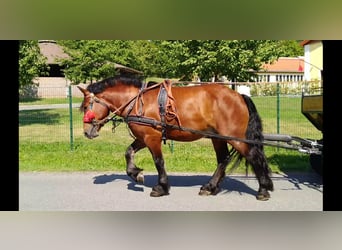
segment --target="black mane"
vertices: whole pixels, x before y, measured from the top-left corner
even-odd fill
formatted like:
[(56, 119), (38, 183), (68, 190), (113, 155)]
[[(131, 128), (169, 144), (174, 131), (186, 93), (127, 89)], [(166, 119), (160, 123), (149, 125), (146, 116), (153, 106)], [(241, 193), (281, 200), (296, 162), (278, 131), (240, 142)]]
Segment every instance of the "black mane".
[(88, 85), (87, 90), (95, 94), (103, 92), (107, 87), (114, 86), (119, 82), (124, 83), (122, 84), (132, 85), (138, 88), (141, 88), (143, 83), (142, 81), (136, 78), (131, 78), (124, 76), (118, 75), (116, 76), (107, 78), (103, 80)]

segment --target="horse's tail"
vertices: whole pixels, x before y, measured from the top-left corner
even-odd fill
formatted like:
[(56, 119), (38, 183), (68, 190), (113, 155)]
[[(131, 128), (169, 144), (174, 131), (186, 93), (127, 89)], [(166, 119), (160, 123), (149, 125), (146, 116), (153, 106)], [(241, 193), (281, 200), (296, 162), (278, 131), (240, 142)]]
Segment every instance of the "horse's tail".
[[(248, 125), (246, 133), (246, 139), (257, 142), (249, 144), (249, 153), (246, 157), (247, 163), (252, 165), (253, 170), (257, 176), (269, 176), (270, 172), (264, 152), (263, 142), (264, 138), (263, 133), (262, 121), (253, 102), (251, 98), (245, 95), (242, 95), (246, 104), (248, 108), (249, 114), (249, 118)], [(273, 183), (267, 178), (263, 184), (268, 190), (273, 190)]]
[(256, 107), (251, 98), (246, 95), (242, 94), (242, 96), (248, 108), (249, 114), (249, 118), (248, 125), (246, 133), (246, 139), (254, 141), (258, 142), (257, 143), (253, 145), (261, 150), (263, 150), (263, 144), (260, 143), (264, 140), (263, 132), (262, 121), (257, 111)]

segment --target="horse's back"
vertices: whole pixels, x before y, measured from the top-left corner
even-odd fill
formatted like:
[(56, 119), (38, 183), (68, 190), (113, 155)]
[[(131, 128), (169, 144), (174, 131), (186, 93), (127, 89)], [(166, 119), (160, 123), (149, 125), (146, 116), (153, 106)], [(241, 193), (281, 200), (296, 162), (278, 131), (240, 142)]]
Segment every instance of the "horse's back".
[(239, 108), (246, 109), (245, 103), (241, 95), (227, 86), (219, 84), (207, 84), (203, 85), (199, 85), (186, 87), (172, 87), (172, 93), (174, 98), (178, 109), (188, 109), (191, 105), (194, 109), (208, 106), (209, 109), (213, 109), (212, 112), (224, 110), (228, 108), (232, 108), (239, 109)]
[(187, 125), (191, 127), (198, 127), (198, 129), (208, 130), (210, 128), (216, 132), (220, 131), (225, 134), (229, 132), (233, 133), (233, 131), (228, 131), (228, 128), (235, 129), (233, 128), (241, 126), (242, 130), (246, 129), (249, 115), (248, 114), (248, 110), (245, 102), (241, 95), (227, 86), (218, 84), (206, 84), (206, 85), (183, 87), (176, 87), (172, 88), (172, 92), (180, 119), (183, 125)]
[(197, 97), (203, 95), (203, 94), (208, 95), (213, 97), (226, 96), (232, 98), (236, 98), (236, 96), (240, 94), (227, 86), (219, 84), (213, 84), (215, 83), (211, 84), (197, 85), (192, 86), (180, 87), (176, 86), (172, 88), (172, 94), (173, 92), (175, 98), (177, 98), (178, 94), (180, 96), (185, 96), (183, 95), (190, 97), (192, 96)]

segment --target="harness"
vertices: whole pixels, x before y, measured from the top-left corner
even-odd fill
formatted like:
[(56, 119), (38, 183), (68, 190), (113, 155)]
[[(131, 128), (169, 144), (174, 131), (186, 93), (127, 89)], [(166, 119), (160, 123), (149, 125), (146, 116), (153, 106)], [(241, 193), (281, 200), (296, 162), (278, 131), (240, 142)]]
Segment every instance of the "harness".
[[(164, 81), (160, 83), (160, 87), (157, 100), (159, 109), (160, 122), (152, 118), (145, 117), (143, 113), (143, 94), (142, 96), (143, 91), (140, 91), (137, 98), (135, 103), (132, 103), (127, 115), (124, 117), (124, 121), (128, 124), (129, 123), (137, 123), (145, 125), (149, 125), (155, 128), (161, 128), (162, 137), (162, 141), (166, 144), (167, 132), (167, 127), (176, 121), (178, 129), (181, 125), (177, 112), (175, 101), (172, 95), (171, 87), (172, 83), (168, 80), (164, 80)], [(134, 105), (136, 108), (136, 115), (130, 115)], [(139, 104), (135, 105), (137, 101)]]
[[(135, 96), (115, 110), (105, 118), (101, 120), (96, 120), (94, 112), (92, 111), (93, 103), (96, 102), (101, 104), (108, 108), (109, 112), (112, 110), (110, 105), (105, 102), (97, 97), (92, 93), (90, 95), (90, 105), (89, 109), (86, 113), (83, 118), (83, 123), (91, 123), (95, 126), (102, 126), (106, 123), (111, 120), (115, 123), (113, 130), (117, 127), (116, 122), (121, 121), (121, 119), (116, 119), (114, 118), (128, 106), (128, 111), (126, 116), (123, 119), (127, 124), (132, 122), (151, 126), (157, 128), (161, 128), (163, 142), (166, 144), (166, 140), (167, 136), (166, 134), (168, 125), (175, 123), (172, 121), (176, 121), (178, 129), (181, 125), (177, 112), (175, 101), (172, 95), (171, 86), (172, 84), (170, 80), (164, 80), (163, 82), (147, 87), (145, 83), (141, 88), (137, 96)], [(149, 90), (160, 86), (160, 88), (157, 100), (159, 109), (160, 122), (152, 118), (144, 117), (143, 107), (144, 103), (143, 98), (143, 93)], [(130, 115), (134, 107), (136, 115)]]
[(178, 127), (182, 126), (181, 125), (177, 112), (174, 98), (173, 98), (171, 90), (171, 82), (168, 80), (166, 80), (162, 82), (158, 96), (159, 113), (161, 118), (162, 134), (162, 139), (165, 145), (166, 143), (166, 125), (174, 120), (177, 122)]

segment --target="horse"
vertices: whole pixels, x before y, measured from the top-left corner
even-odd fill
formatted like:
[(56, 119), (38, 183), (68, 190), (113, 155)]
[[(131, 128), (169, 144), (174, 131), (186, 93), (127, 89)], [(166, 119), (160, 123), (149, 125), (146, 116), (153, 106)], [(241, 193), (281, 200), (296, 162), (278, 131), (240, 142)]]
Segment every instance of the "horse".
[(109, 121), (116, 117), (123, 119), (128, 126), (135, 139), (128, 147), (125, 153), (126, 167), (126, 173), (135, 183), (144, 184), (143, 169), (134, 164), (134, 155), (140, 150), (147, 147), (151, 153), (158, 175), (158, 182), (152, 189), (149, 196), (156, 197), (169, 195), (170, 187), (164, 161), (162, 149), (162, 141), (169, 140), (189, 142), (204, 138), (210, 138), (216, 154), (217, 167), (209, 181), (200, 188), (199, 195), (216, 195), (220, 190), (219, 184), (225, 176), (227, 165), (235, 160), (235, 166), (244, 158), (246, 166), (251, 166), (260, 186), (256, 195), (257, 200), (267, 200), (271, 197), (269, 192), (274, 190), (271, 178), (271, 171), (268, 165), (264, 151), (263, 144), (262, 121), (251, 98), (219, 83), (211, 83), (189, 86), (176, 86), (169, 80), (165, 80), (159, 83), (155, 82), (145, 82), (137, 78), (118, 75), (90, 84), (86, 88), (76, 85), (84, 96), (80, 111), (84, 112), (83, 121), (83, 129), (85, 137), (92, 139), (98, 136), (101, 128)]

